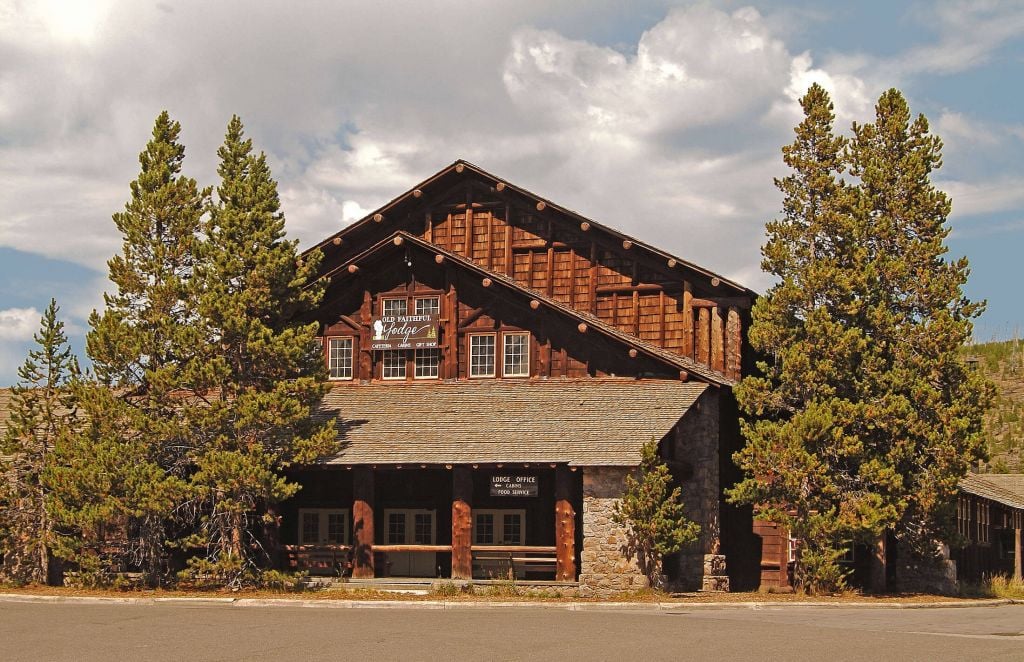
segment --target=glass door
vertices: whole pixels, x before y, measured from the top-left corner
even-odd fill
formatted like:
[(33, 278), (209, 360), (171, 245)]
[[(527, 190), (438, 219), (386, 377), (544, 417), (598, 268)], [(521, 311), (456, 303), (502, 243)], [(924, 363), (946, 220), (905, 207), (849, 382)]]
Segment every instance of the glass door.
[[(436, 516), (434, 510), (414, 509), (385, 509), (386, 544), (417, 545), (436, 545)], [(436, 552), (389, 552), (388, 557), (391, 576), (424, 577), (433, 577), (437, 576), (436, 559)]]

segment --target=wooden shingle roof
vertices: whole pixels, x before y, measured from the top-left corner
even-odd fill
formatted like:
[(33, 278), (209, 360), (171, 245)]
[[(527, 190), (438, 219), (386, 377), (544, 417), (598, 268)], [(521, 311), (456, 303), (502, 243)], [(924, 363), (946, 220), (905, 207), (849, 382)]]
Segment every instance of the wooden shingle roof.
[(338, 437), (344, 447), (329, 463), (347, 465), (368, 464), (549, 463), (566, 463), (577, 466), (637, 466), (643, 444), (666, 435), (708, 386), (700, 382), (618, 379), (485, 380), (464, 382), (392, 384), (338, 385), (326, 396), (320, 408), (323, 414), (337, 417)]
[(976, 474), (970, 473), (960, 481), (960, 487), (963, 492), (991, 500), (1013, 508), (1024, 509), (1024, 474)]

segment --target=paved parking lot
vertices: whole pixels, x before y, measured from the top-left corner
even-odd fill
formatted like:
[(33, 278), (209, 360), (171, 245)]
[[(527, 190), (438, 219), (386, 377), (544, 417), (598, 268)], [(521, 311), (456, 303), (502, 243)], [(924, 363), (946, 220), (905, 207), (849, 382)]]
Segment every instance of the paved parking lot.
[(937, 609), (873, 609), (790, 607), (715, 609), (686, 608), (658, 611), (577, 612), (544, 608), (429, 610), (406, 608), (382, 609), (339, 609), (290, 607), (240, 607), (227, 604), (101, 604), (0, 602), (0, 658), (7, 660), (459, 660), (873, 660), (1024, 660), (1024, 605)]

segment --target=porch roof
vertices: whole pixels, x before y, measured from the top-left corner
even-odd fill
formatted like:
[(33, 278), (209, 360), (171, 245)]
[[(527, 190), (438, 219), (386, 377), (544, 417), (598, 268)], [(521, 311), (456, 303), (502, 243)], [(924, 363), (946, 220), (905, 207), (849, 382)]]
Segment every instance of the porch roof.
[(666, 435), (708, 386), (704, 383), (663, 380), (608, 379), (493, 380), (397, 384), (337, 385), (324, 399), (321, 412), (337, 417), (337, 431), (343, 448), (327, 464), (366, 464), (565, 463), (578, 466), (636, 466), (643, 443)]
[(960, 481), (960, 489), (966, 493), (988, 499), (1016, 509), (1024, 509), (1024, 474), (978, 474), (970, 473)]

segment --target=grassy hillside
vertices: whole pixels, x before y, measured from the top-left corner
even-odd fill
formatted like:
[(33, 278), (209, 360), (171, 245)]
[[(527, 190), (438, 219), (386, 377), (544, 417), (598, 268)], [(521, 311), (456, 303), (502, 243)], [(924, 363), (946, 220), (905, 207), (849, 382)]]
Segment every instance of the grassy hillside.
[(1024, 342), (1017, 340), (1000, 342), (992, 342), (974, 345), (965, 349), (965, 356), (976, 358), (978, 369), (984, 372), (996, 385), (998, 392), (993, 408), (987, 414), (985, 423), (990, 458), (986, 471), (1024, 473)]

